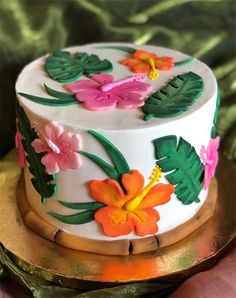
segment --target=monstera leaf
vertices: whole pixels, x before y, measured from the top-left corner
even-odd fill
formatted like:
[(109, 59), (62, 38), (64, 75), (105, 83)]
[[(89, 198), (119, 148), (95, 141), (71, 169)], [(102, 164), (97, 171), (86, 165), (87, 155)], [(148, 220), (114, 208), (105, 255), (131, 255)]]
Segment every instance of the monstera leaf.
[(93, 54), (89, 56), (87, 53), (83, 53), (77, 52), (73, 57), (69, 52), (65, 51), (57, 51), (52, 55), (48, 57), (45, 65), (45, 69), (49, 76), (53, 79), (61, 83), (66, 83), (71, 82), (77, 80), (80, 76), (84, 75), (89, 76), (94, 73), (107, 72), (112, 70), (112, 66), (111, 62), (106, 59), (100, 60), (98, 56)]
[(198, 202), (200, 201), (198, 197), (199, 194), (202, 189), (202, 182), (203, 176), (204, 166), (201, 161), (195, 150), (187, 141), (180, 137), (178, 144), (177, 141), (177, 137), (173, 135), (169, 135), (161, 138), (156, 139), (153, 141), (155, 148), (155, 156), (157, 160), (156, 164), (157, 163), (161, 168), (163, 172), (170, 172), (165, 176), (171, 184), (175, 185), (175, 193), (180, 201), (184, 204), (190, 204), (193, 202)]
[(41, 159), (44, 153), (36, 153), (34, 149), (31, 144), (37, 137), (35, 130), (31, 128), (30, 123), (22, 107), (21, 108), (17, 102), (16, 109), (16, 113), (19, 120), (18, 127), (23, 137), (22, 144), (26, 153), (26, 158), (29, 164), (29, 170), (33, 176), (31, 180), (32, 183), (37, 192), (40, 194), (42, 203), (45, 204), (48, 198), (52, 197), (55, 193), (57, 189), (57, 185), (52, 183), (56, 178), (56, 175), (50, 175), (46, 172), (45, 167), (41, 162)]
[(192, 72), (189, 72), (184, 74), (177, 76), (173, 79), (164, 87), (160, 90), (154, 93), (145, 101), (145, 105), (143, 107), (143, 111), (146, 115), (144, 116), (144, 120), (148, 120), (153, 117), (162, 118), (173, 117), (181, 114), (189, 109), (201, 94), (203, 90), (203, 82), (202, 78), (198, 75)]

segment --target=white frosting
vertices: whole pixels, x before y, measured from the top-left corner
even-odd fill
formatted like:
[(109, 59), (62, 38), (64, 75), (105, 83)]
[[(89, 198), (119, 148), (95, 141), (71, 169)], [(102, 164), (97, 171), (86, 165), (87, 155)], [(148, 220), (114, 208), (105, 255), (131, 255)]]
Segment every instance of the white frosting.
[[(124, 110), (116, 109), (112, 111), (96, 112), (87, 110), (81, 105), (58, 107), (53, 107), (41, 105), (28, 100), (18, 95), (19, 102), (24, 108), (30, 120), (35, 121), (43, 125), (49, 121), (57, 121), (67, 131), (78, 133), (82, 140), (81, 150), (95, 154), (109, 162), (109, 158), (103, 148), (94, 137), (88, 134), (87, 129), (96, 130), (107, 138), (120, 150), (127, 160), (131, 169), (137, 169), (144, 175), (146, 182), (155, 164), (154, 147), (152, 141), (157, 138), (168, 135), (180, 136), (193, 145), (199, 155), (202, 144), (207, 147), (210, 137), (216, 103), (217, 83), (211, 71), (203, 62), (196, 60), (189, 64), (176, 67), (170, 71), (159, 71), (160, 75), (158, 79), (153, 81), (147, 79), (145, 82), (149, 83), (153, 86), (153, 90), (159, 89), (176, 75), (191, 71), (201, 76), (204, 83), (204, 91), (191, 108), (179, 116), (171, 118), (154, 118), (147, 122), (143, 121), (143, 114), (141, 109)], [(57, 201), (61, 200), (71, 202), (89, 202), (95, 201), (89, 196), (87, 182), (94, 179), (102, 180), (107, 178), (106, 174), (91, 161), (85, 157), (81, 155), (81, 167), (77, 170), (60, 171), (57, 181), (59, 186), (57, 194), (49, 200), (47, 205), (42, 205), (38, 194), (30, 183), (31, 175), (26, 169), (25, 174), (26, 187), (28, 199), (33, 209), (48, 222), (73, 234), (94, 239), (109, 240), (129, 238), (140, 238), (135, 233), (124, 236), (113, 238), (105, 236), (99, 225), (94, 221), (88, 224), (76, 225), (66, 225), (46, 214), (49, 210), (63, 214), (72, 214), (78, 212), (60, 205)], [(16, 91), (49, 98), (42, 86), (46, 84), (53, 89), (65, 92), (63, 85), (49, 78), (47, 74), (43, 69), (46, 57), (44, 56), (27, 65), (20, 74), (16, 84)], [(208, 191), (202, 191), (199, 196), (201, 202), (184, 205), (173, 195), (167, 204), (156, 207), (161, 216), (158, 222), (159, 233), (164, 233), (185, 222), (194, 216), (204, 202)], [(84, 46), (66, 49), (73, 53), (78, 51), (97, 54), (100, 59), (109, 59), (113, 65), (112, 75), (117, 79), (123, 79), (133, 75), (128, 67), (118, 63), (123, 59), (127, 58), (130, 54), (117, 50), (96, 48), (98, 43)], [(188, 56), (179, 52), (168, 49), (151, 46), (136, 46), (129, 44), (118, 44), (157, 53), (160, 56), (173, 56), (176, 62), (188, 58)], [(162, 182), (167, 182), (166, 178), (162, 178)]]

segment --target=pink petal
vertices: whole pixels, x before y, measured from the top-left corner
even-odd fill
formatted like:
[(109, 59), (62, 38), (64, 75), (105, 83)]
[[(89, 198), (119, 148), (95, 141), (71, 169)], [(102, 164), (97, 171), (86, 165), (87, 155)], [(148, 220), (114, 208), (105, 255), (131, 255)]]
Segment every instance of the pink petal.
[(68, 169), (78, 169), (80, 165), (80, 161), (79, 154), (71, 151), (72, 152), (68, 152), (65, 154), (63, 153), (59, 155), (58, 162), (58, 166), (59, 164), (60, 169), (64, 171)]
[(34, 148), (37, 153), (45, 152), (50, 151), (51, 151), (49, 147), (46, 142), (40, 139), (35, 139), (31, 144), (33, 148)]
[(77, 93), (79, 91), (90, 89), (95, 89), (100, 85), (96, 82), (91, 80), (86, 79), (82, 79), (82, 80), (77, 81), (73, 83), (70, 83), (66, 85), (65, 86), (67, 90), (73, 93)]
[(45, 136), (55, 144), (57, 145), (58, 141), (59, 141), (59, 137), (63, 132), (63, 127), (59, 126), (56, 122), (52, 121), (51, 120), (44, 128)]
[(25, 154), (24, 149), (22, 144), (22, 140), (23, 138), (20, 132), (17, 129), (15, 137), (15, 147), (17, 148), (18, 154), (18, 163), (19, 167), (24, 168), (26, 164), (25, 158)]
[(95, 74), (91, 76), (92, 79), (101, 84), (105, 84), (110, 83), (114, 81), (114, 77), (113, 76), (109, 74), (102, 73), (100, 74)]
[(96, 111), (101, 111), (110, 110), (115, 108), (118, 100), (120, 99), (118, 96), (114, 95), (108, 95), (110, 96), (105, 96), (99, 101), (95, 100), (91, 98), (86, 100), (85, 104), (88, 109)]
[(43, 156), (41, 160), (42, 164), (45, 165), (47, 173), (50, 174), (58, 173), (60, 170), (58, 163), (59, 155), (58, 155), (54, 153), (48, 153)]
[(61, 134), (60, 139), (60, 146), (63, 151), (63, 152), (70, 151), (78, 151), (79, 149), (79, 145), (80, 141), (79, 140), (79, 136), (77, 134), (67, 133), (65, 132)]
[(82, 102), (85, 102), (89, 100), (99, 101), (100, 100), (105, 96), (103, 92), (100, 91), (95, 89), (96, 90), (91, 90), (81, 91), (76, 94), (76, 99), (77, 99)]
[(118, 107), (124, 109), (129, 109), (137, 107), (140, 107), (144, 105), (144, 101), (143, 96), (139, 95), (141, 94), (133, 93), (129, 93), (126, 99), (122, 98), (119, 99), (118, 103)]

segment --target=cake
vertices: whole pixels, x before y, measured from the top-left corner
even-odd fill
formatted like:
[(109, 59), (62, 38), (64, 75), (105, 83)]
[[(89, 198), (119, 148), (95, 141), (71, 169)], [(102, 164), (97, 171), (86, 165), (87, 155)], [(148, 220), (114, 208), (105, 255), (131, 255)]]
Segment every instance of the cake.
[(70, 48), (46, 55), (25, 66), (18, 78), (16, 84), (17, 103), (16, 108), (17, 119), (16, 146), (18, 150), (19, 164), (24, 170), (24, 194), (20, 206), (25, 223), (44, 237), (64, 246), (79, 250), (103, 254), (126, 255), (152, 251), (176, 241), (196, 228), (200, 223), (196, 223), (203, 215), (206, 208), (210, 209), (213, 215), (215, 203), (210, 202), (209, 194), (218, 160), (219, 138), (216, 134), (216, 124), (219, 101), (216, 79), (207, 65), (192, 57), (171, 49), (146, 45), (140, 46), (124, 43), (98, 43)]

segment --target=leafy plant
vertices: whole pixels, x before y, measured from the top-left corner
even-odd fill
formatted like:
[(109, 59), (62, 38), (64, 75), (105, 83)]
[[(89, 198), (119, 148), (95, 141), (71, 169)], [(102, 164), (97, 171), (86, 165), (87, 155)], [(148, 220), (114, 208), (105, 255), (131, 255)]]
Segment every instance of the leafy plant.
[(45, 84), (44, 83), (44, 87), (46, 91), (49, 95), (53, 96), (55, 98), (46, 98), (33, 95), (21, 92), (17, 93), (20, 95), (33, 102), (38, 103), (44, 105), (51, 106), (55, 106), (60, 107), (70, 105), (79, 104), (80, 102), (76, 99), (74, 94), (57, 91), (52, 89)]
[(157, 163), (161, 168), (163, 172), (170, 172), (165, 176), (171, 184), (175, 185), (175, 193), (180, 201), (184, 204), (190, 204), (193, 202), (200, 202), (198, 195), (202, 189), (202, 185), (204, 166), (195, 150), (196, 149), (192, 146), (185, 140), (181, 136), (177, 143), (177, 137), (174, 135), (170, 135), (164, 137), (158, 138), (153, 141), (155, 149), (155, 156), (157, 160), (156, 164)]
[(121, 174), (130, 172), (130, 169), (127, 162), (125, 158), (119, 150), (107, 139), (102, 135), (95, 131), (89, 129), (89, 133), (95, 137), (101, 144), (104, 148), (113, 162), (114, 166), (111, 165), (106, 162), (99, 157), (90, 153), (88, 153), (84, 151), (79, 151), (79, 154), (80, 153), (87, 157), (97, 164), (109, 177), (118, 181)]
[(84, 224), (90, 222), (94, 220), (94, 214), (96, 210), (100, 208), (106, 206), (103, 204), (98, 202), (78, 203), (71, 202), (59, 201), (60, 204), (71, 209), (80, 210), (86, 210), (84, 211), (70, 215), (63, 215), (53, 212), (48, 212), (49, 215), (59, 220), (64, 223), (69, 224)]
[(23, 137), (22, 144), (26, 153), (26, 158), (29, 164), (29, 170), (33, 176), (31, 180), (32, 183), (37, 192), (40, 194), (42, 203), (46, 204), (48, 198), (51, 198), (55, 194), (57, 189), (57, 185), (52, 183), (56, 179), (56, 175), (50, 175), (46, 172), (45, 167), (41, 162), (41, 158), (43, 157), (43, 153), (36, 153), (34, 149), (31, 144), (37, 137), (35, 130), (31, 126), (29, 120), (25, 112), (22, 107), (21, 108), (17, 102), (16, 107), (16, 113), (19, 120), (18, 127)]
[(164, 87), (160, 90), (152, 94), (145, 102), (143, 107), (143, 111), (146, 115), (144, 117), (145, 122), (153, 117), (162, 118), (174, 117), (181, 114), (189, 109), (201, 94), (203, 90), (203, 82), (202, 78), (198, 75), (192, 72), (189, 72), (184, 74), (177, 76), (173, 79)]
[(106, 59), (100, 60), (98, 56), (93, 54), (89, 55), (86, 53), (77, 52), (75, 55), (73, 55), (66, 51), (57, 51), (48, 57), (45, 65), (45, 69), (49, 76), (53, 79), (61, 83), (66, 83), (71, 82), (77, 80), (80, 76), (84, 75), (89, 76), (94, 73), (107, 72), (112, 70), (112, 66), (111, 62)]
[(216, 107), (214, 116), (212, 129), (211, 132), (211, 137), (214, 138), (217, 136), (217, 132), (216, 127), (218, 116), (219, 108), (221, 99), (220, 97), (220, 93), (218, 89), (216, 103)]

